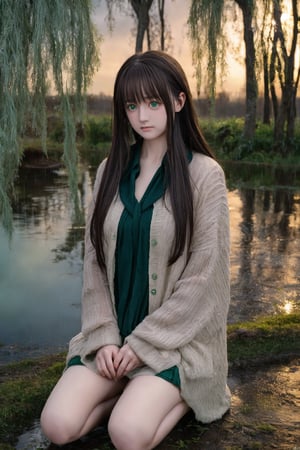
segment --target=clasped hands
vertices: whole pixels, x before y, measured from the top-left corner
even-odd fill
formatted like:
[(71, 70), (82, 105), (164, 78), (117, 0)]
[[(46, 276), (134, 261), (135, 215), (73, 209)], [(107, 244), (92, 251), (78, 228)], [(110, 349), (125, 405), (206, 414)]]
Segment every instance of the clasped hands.
[(111, 380), (117, 380), (127, 375), (127, 373), (136, 368), (140, 367), (144, 364), (142, 361), (129, 346), (127, 343), (120, 348), (115, 345), (107, 345), (102, 347), (97, 351), (96, 358), (97, 368), (100, 375), (107, 378)]

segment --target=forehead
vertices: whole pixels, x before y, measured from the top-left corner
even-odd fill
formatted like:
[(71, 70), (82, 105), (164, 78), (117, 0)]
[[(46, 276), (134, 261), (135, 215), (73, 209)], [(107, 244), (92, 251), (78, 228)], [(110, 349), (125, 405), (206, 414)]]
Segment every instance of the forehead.
[(134, 67), (125, 74), (121, 83), (122, 97), (127, 101), (131, 101), (140, 102), (146, 99), (153, 98), (159, 98), (159, 99), (163, 97), (163, 82), (159, 82), (158, 77), (153, 74), (147, 67), (141, 67), (137, 66), (139, 67)]

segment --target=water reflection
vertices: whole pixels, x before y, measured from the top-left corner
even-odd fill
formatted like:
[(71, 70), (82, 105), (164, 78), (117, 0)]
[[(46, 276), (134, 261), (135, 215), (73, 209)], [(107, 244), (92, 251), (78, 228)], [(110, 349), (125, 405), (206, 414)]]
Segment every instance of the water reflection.
[[(4, 231), (0, 227), (0, 344), (0, 362), (17, 358), (18, 354), (30, 353), (33, 349), (50, 350), (60, 347), (65, 348), (68, 340), (80, 328), (80, 303), (84, 226), (73, 221), (70, 195), (68, 190), (66, 172), (60, 170), (55, 172), (24, 171), (20, 173), (13, 206), (15, 231), (10, 245)], [(225, 164), (229, 189), (228, 195), (231, 214), (231, 275), (232, 299), (229, 318), (230, 322), (252, 319), (260, 315), (279, 312), (291, 313), (300, 307), (300, 195), (299, 174), (278, 172), (273, 169), (250, 166), (237, 167)], [(79, 197), (84, 214), (90, 201), (96, 168), (103, 154), (87, 152), (82, 155), (80, 170)]]
[(231, 208), (232, 251), (232, 299), (230, 321), (242, 320), (252, 318), (262, 314), (270, 314), (276, 312), (283, 312), (290, 313), (299, 308), (300, 298), (300, 231), (300, 208), (299, 195), (293, 191), (280, 189), (274, 191), (242, 188), (237, 192), (229, 193)]
[[(71, 335), (75, 333), (80, 326), (80, 300), (84, 229), (72, 223), (72, 215), (71, 200), (67, 186), (67, 177), (65, 171), (61, 170), (56, 172), (22, 171), (19, 176), (13, 208), (14, 212), (14, 230), (12, 242), (8, 242), (7, 234), (0, 228), (0, 306), (1, 310), (0, 341), (0, 362), (18, 358), (19, 354), (35, 353), (41, 348), (45, 351), (65, 347)], [(88, 168), (83, 166), (81, 170), (80, 191), (82, 191), (81, 200), (83, 207), (89, 202), (92, 182)]]

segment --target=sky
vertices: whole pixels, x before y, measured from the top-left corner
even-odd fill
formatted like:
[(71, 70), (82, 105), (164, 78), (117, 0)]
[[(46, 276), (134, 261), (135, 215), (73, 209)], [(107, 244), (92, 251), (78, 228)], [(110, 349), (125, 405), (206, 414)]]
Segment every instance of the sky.
[[(98, 94), (103, 93), (107, 95), (111, 95), (113, 91), (113, 87), (116, 74), (122, 63), (130, 56), (134, 53), (135, 43), (131, 31), (134, 27), (134, 23), (133, 19), (119, 12), (115, 18), (115, 25), (111, 34), (107, 23), (107, 12), (105, 0), (94, 0), (95, 5), (92, 18), (97, 30), (102, 36), (102, 42), (100, 46), (100, 54), (101, 64), (88, 91), (90, 94)], [(196, 96), (196, 84), (192, 62), (190, 42), (188, 36), (188, 28), (187, 24), (189, 4), (190, 2), (186, 0), (166, 0), (165, 13), (166, 21), (170, 26), (173, 38), (171, 54), (177, 59), (182, 66), (188, 78), (193, 95)], [(222, 89), (232, 97), (236, 97), (243, 94), (244, 88), (244, 71), (240, 63), (230, 56), (229, 71)]]

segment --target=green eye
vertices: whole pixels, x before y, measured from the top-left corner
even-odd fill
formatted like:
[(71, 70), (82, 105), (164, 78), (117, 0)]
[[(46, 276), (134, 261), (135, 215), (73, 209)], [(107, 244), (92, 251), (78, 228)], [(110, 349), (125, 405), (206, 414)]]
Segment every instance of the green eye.
[(150, 105), (150, 108), (154, 109), (158, 108), (159, 104), (159, 102), (155, 100), (152, 100), (149, 105)]
[(136, 107), (136, 104), (132, 103), (128, 103), (130, 104), (127, 104), (127, 109), (130, 111), (135, 111)]

